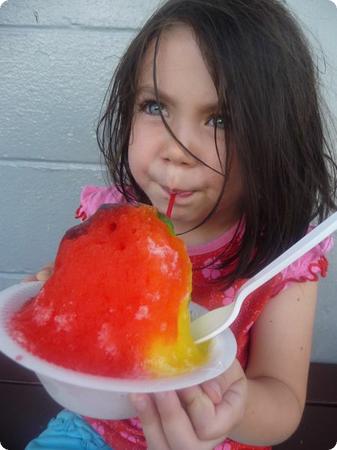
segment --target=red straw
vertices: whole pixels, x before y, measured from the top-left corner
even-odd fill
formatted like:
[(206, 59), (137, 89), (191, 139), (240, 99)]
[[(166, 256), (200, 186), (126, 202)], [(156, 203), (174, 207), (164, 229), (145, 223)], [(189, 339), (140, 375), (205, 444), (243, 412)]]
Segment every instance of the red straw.
[(176, 193), (171, 193), (170, 196), (170, 198), (167, 210), (166, 215), (168, 218), (171, 218), (171, 216), (175, 200), (176, 197)]

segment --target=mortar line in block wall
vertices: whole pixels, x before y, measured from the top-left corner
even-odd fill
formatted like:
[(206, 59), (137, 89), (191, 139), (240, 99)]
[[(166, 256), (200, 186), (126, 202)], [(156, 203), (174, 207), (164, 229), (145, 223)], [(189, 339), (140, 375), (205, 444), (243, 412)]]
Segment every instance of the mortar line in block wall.
[(62, 30), (76, 32), (80, 32), (84, 31), (89, 32), (104, 32), (133, 33), (139, 31), (139, 28), (133, 27), (104, 26), (94, 25), (87, 25), (72, 23), (68, 25), (57, 25), (25, 24), (6, 24), (0, 23), (0, 31), (6, 32), (7, 31), (17, 29), (33, 30), (40, 31), (57, 31)]
[(32, 274), (32, 271), (29, 272), (17, 271), (18, 272), (14, 271), (8, 272), (4, 271), (0, 271), (0, 280), (1, 278), (14, 279), (18, 279), (16, 278), (21, 277), (23, 278), (27, 276)]
[(60, 161), (46, 160), (47, 161), (36, 160), (12, 159), (0, 159), (0, 167), (25, 168), (37, 169), (50, 170), (88, 170), (97, 172), (101, 172), (103, 170), (103, 166), (98, 163), (83, 162), (69, 161)]

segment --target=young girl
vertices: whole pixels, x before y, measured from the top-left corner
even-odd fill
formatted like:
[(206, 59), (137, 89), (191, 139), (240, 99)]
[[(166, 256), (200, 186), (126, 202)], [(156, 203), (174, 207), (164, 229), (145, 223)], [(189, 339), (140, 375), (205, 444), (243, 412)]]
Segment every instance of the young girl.
[[(256, 273), (304, 235), (314, 219), (321, 220), (335, 207), (335, 167), (326, 143), (318, 100), (316, 73), (304, 38), (287, 10), (277, 0), (168, 0), (149, 20), (130, 45), (116, 70), (110, 90), (105, 112), (98, 126), (98, 141), (105, 158), (113, 183), (109, 188), (86, 187), (82, 193), (78, 216), (84, 219), (94, 213), (102, 203), (121, 202), (140, 202), (152, 204), (165, 214), (171, 192), (176, 194), (172, 218), (176, 231), (186, 243), (193, 266), (193, 301), (211, 309), (230, 303), (244, 281)], [(250, 296), (232, 327), (238, 343), (237, 359), (223, 375), (201, 385), (175, 392), (131, 396), (140, 418), (129, 420), (111, 421), (82, 418), (68, 411), (62, 412), (39, 437), (28, 445), (27, 450), (44, 449), (86, 449), (217, 450), (267, 448), (288, 438), (298, 426), (304, 408), (318, 277), (327, 275), (326, 253), (332, 244), (328, 239)], [(50, 276), (48, 270), (36, 275), (40, 279)]]

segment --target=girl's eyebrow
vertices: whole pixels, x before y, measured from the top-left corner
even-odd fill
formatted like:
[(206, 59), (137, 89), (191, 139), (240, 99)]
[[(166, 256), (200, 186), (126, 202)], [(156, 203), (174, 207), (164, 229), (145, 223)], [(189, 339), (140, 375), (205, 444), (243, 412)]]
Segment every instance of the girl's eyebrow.
[[(197, 108), (200, 112), (205, 113), (214, 112), (219, 110), (219, 105), (217, 100), (203, 103), (199, 106)], [(138, 87), (136, 94), (138, 96), (143, 94), (147, 94), (152, 96), (156, 99), (156, 92), (153, 86), (149, 85), (142, 85)], [(165, 103), (170, 104), (174, 104), (175, 100), (167, 94), (159, 89), (157, 89), (158, 98)]]
[[(144, 85), (138, 87), (136, 95), (147, 94), (148, 94), (156, 98), (156, 92), (153, 86), (149, 85)], [(159, 98), (168, 103), (173, 103), (173, 99), (168, 95), (158, 89), (157, 88), (157, 93)]]

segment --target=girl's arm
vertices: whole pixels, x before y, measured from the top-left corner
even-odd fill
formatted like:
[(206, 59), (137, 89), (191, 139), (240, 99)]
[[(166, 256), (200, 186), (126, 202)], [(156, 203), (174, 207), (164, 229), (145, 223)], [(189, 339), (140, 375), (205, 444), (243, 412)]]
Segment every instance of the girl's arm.
[(210, 450), (228, 437), (234, 440), (256, 446), (270, 446), (285, 440), (294, 432), (300, 421), (305, 403), (307, 379), (310, 357), (312, 332), (316, 300), (316, 282), (295, 283), (271, 300), (252, 330), (249, 362), (245, 375), (237, 359), (225, 373), (210, 381), (178, 392), (170, 392), (151, 396), (143, 394), (131, 396), (142, 423), (149, 450)]
[(301, 419), (305, 404), (308, 372), (310, 362), (311, 344), (317, 293), (317, 283), (313, 282), (294, 283), (269, 302), (252, 331), (249, 360), (246, 372), (248, 392), (245, 414), (243, 419), (237, 427), (229, 433), (231, 439), (254, 445), (273, 445), (287, 439), (296, 429)]

